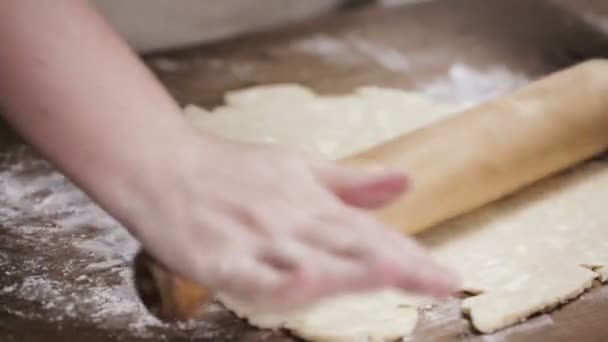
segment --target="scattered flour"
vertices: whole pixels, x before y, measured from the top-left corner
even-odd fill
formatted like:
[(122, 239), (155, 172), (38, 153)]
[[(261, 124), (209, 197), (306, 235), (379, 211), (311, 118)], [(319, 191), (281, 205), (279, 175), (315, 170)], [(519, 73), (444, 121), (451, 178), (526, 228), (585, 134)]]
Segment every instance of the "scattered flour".
[[(465, 106), (471, 106), (506, 93), (525, 84), (529, 83), (529, 78), (522, 74), (516, 73), (501, 65), (497, 65), (489, 68), (481, 69), (463, 63), (455, 63), (450, 68), (446, 77), (441, 77), (425, 84), (419, 84), (416, 90), (421, 92), (433, 100), (439, 102)], [(405, 55), (390, 47), (379, 44), (354, 35), (341, 38), (336, 38), (326, 34), (318, 34), (292, 42), (290, 48), (297, 51), (322, 58), (326, 62), (342, 66), (360, 64), (371, 61), (387, 70), (406, 73), (411, 70), (411, 63)]]
[(16, 286), (14, 285), (12, 286), (6, 286), (0, 290), (1, 293), (5, 294), (9, 294), (15, 291), (16, 290)]
[(408, 71), (410, 68), (410, 63), (404, 55), (398, 51), (390, 47), (353, 35), (343, 38), (336, 38), (326, 34), (317, 34), (310, 37), (304, 38), (290, 43), (289, 47), (293, 50), (322, 58), (325, 62), (344, 66), (361, 64), (366, 61), (370, 61), (388, 70), (398, 72)]
[(354, 65), (361, 64), (363, 60), (362, 56), (355, 52), (351, 46), (342, 40), (326, 34), (315, 34), (313, 36), (297, 40), (290, 43), (289, 48), (302, 53), (319, 57), (328, 63), (340, 65)]
[(392, 48), (375, 43), (371, 41), (354, 36), (349, 36), (348, 40), (359, 52), (373, 61), (386, 69), (397, 72), (400, 71), (408, 71), (410, 68), (410, 63), (402, 53)]
[(509, 92), (526, 84), (530, 81), (526, 76), (512, 72), (503, 66), (497, 66), (493, 67), (488, 70), (480, 70), (468, 65), (458, 63), (451, 66), (447, 77), (442, 77), (422, 86), (420, 91), (433, 100), (443, 103), (447, 103), (464, 106), (465, 107), (474, 105)]
[[(0, 174), (0, 216), (2, 227), (17, 236), (15, 243), (26, 249), (32, 245), (31, 253), (24, 254), (18, 268), (16, 262), (8, 263), (6, 254), (0, 255), (0, 269), (5, 276), (16, 275), (16, 282), (1, 289), (0, 294), (9, 295), (38, 305), (42, 310), (19, 314), (60, 320), (75, 317), (93, 322), (103, 327), (114, 328), (129, 327), (144, 334), (148, 327), (162, 325), (155, 318), (149, 315), (138, 299), (132, 284), (131, 261), (139, 244), (114, 220), (89, 200), (87, 196), (45, 162), (32, 156), (30, 150), (23, 147), (2, 158), (11, 160)], [(50, 260), (58, 252), (62, 257)]]

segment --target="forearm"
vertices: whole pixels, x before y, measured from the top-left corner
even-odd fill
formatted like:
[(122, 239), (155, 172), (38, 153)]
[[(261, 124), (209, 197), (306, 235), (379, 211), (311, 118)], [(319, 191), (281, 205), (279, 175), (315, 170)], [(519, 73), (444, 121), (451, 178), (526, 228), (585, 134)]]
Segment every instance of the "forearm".
[(144, 187), (149, 173), (153, 173), (170, 161), (175, 146), (180, 146), (192, 131), (186, 121), (181, 117), (179, 108), (147, 69), (105, 22), (88, 2), (79, 0), (65, 1), (5, 0), (0, 3), (0, 101), (7, 119), (23, 136), (70, 177), (106, 207), (116, 204), (102, 202), (114, 201), (123, 192), (134, 191), (133, 187)]

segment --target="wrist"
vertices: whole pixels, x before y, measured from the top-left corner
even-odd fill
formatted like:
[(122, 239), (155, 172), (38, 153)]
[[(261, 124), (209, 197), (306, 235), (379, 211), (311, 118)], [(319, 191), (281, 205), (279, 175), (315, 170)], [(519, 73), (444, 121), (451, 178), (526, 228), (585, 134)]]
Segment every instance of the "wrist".
[(94, 181), (91, 185), (96, 196), (96, 201), (102, 205), (110, 214), (114, 216), (134, 235), (139, 238), (158, 233), (148, 230), (156, 228), (166, 230), (172, 227), (161, 227), (146, 223), (151, 215), (168, 210), (175, 211), (183, 210), (182, 188), (188, 185), (181, 182), (188, 180), (201, 169), (201, 164), (207, 165), (217, 160), (213, 156), (218, 154), (224, 144), (218, 139), (200, 133), (186, 122), (184, 126), (165, 131), (162, 137), (148, 138), (148, 143), (142, 144), (142, 147), (122, 153), (104, 169), (103, 180)]

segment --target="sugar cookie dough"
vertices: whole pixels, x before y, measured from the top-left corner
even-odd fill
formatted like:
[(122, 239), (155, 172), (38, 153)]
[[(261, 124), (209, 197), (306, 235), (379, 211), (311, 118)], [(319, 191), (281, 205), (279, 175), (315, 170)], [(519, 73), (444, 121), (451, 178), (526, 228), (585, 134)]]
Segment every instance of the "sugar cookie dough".
[[(438, 259), (458, 271), (465, 280), (464, 289), (478, 294), (463, 301), (462, 308), (471, 318), (473, 325), (482, 332), (493, 332), (575, 297), (590, 287), (594, 279), (607, 280), (608, 274), (608, 215), (608, 164), (594, 161), (569, 173), (542, 182), (515, 195), (455, 220), (451, 220), (421, 235), (420, 239)], [(419, 95), (399, 90), (368, 87), (359, 89), (352, 94), (339, 96), (320, 96), (302, 86), (287, 84), (252, 88), (228, 93), (225, 106), (209, 111), (190, 105), (185, 110), (195, 126), (207, 132), (238, 140), (281, 144), (294, 147), (312, 155), (335, 160), (351, 155), (404, 133), (429, 124), (455, 112), (456, 108), (433, 103)], [(393, 291), (355, 295), (328, 299), (301, 311), (288, 313), (264, 313), (221, 297), (228, 308), (258, 327), (273, 329), (286, 328), (298, 336), (314, 341), (393, 341), (397, 338), (408, 336), (416, 325), (417, 317), (416, 306), (429, 300)]]
[(210, 132), (234, 139), (253, 142), (277, 143), (294, 147), (306, 153), (331, 159), (339, 159), (363, 150), (413, 129), (427, 125), (453, 112), (454, 108), (433, 103), (418, 95), (398, 90), (369, 87), (360, 88), (352, 95), (320, 97), (307, 88), (297, 85), (287, 85), (263, 86), (226, 93), (226, 106), (219, 107), (210, 112), (192, 105), (186, 107), (186, 112), (190, 117), (195, 126)]

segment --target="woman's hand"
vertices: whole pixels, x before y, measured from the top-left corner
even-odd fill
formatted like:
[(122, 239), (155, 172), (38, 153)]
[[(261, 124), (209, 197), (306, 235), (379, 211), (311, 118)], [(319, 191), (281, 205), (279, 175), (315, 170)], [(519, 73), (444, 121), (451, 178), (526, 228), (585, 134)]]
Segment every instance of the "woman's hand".
[(147, 193), (142, 194), (152, 206), (145, 208), (129, 222), (136, 224), (133, 228), (150, 252), (169, 267), (214, 291), (220, 291), (233, 297), (260, 305), (302, 305), (325, 296), (344, 291), (353, 292), (388, 287), (396, 287), (422, 294), (443, 296), (454, 290), (455, 280), (448, 271), (438, 265), (413, 241), (382, 225), (365, 211), (385, 204), (407, 189), (408, 181), (404, 175), (391, 172), (371, 173), (335, 165), (328, 162), (312, 162), (291, 151), (273, 146), (220, 142), (212, 147), (193, 144), (182, 149), (174, 164), (158, 177), (158, 182), (151, 195)]

